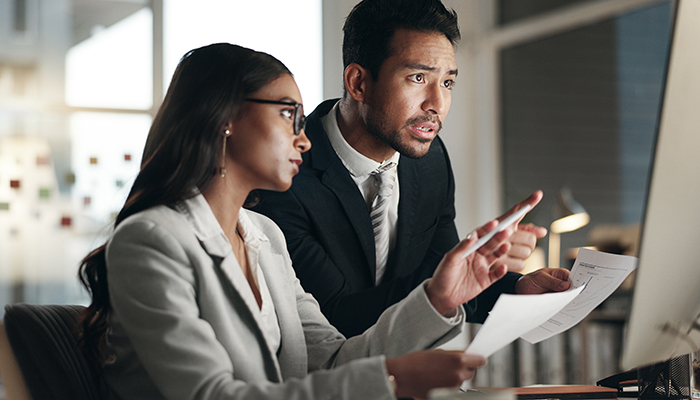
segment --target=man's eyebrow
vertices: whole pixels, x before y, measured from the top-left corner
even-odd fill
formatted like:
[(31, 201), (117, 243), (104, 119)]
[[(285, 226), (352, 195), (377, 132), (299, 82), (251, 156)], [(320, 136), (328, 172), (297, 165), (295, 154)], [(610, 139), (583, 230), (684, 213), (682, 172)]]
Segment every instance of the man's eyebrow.
[[(415, 69), (420, 70), (429, 71), (433, 72), (438, 70), (438, 68), (427, 65), (420, 63), (408, 63), (404, 65), (405, 70), (406, 69)], [(449, 75), (453, 75), (457, 76), (459, 70), (455, 69), (453, 70), (449, 70), (448, 73)]]

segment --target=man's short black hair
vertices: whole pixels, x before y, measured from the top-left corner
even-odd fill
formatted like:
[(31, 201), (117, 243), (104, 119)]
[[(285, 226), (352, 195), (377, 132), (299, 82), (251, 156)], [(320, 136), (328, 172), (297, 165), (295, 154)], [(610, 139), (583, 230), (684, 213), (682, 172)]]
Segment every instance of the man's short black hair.
[(355, 62), (370, 72), (374, 81), (378, 79), (379, 71), (382, 64), (391, 54), (390, 43), (396, 29), (401, 28), (426, 32), (442, 33), (454, 46), (461, 37), (457, 20), (456, 11), (447, 9), (440, 0), (363, 0), (352, 9), (344, 24), (343, 55), (344, 68)]

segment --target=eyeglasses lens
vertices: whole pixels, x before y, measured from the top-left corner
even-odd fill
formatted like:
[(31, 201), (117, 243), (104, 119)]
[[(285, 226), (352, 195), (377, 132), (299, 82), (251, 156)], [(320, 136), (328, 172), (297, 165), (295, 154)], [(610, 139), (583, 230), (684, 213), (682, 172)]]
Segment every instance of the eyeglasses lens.
[(301, 104), (297, 104), (295, 107), (294, 131), (294, 135), (299, 135), (304, 128), (305, 130), (305, 126), (306, 118), (304, 114), (303, 107)]

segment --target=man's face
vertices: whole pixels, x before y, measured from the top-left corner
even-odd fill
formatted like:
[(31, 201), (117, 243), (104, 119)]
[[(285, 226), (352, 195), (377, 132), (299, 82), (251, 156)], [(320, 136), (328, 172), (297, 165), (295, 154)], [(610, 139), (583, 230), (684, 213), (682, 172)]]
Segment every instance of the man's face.
[(381, 67), (377, 81), (369, 84), (362, 110), (363, 119), (368, 132), (403, 155), (412, 158), (419, 158), (426, 154), (433, 140), (440, 130), (451, 106), (451, 90), (457, 71), (454, 50), (451, 43), (443, 34), (403, 29), (397, 29), (391, 41), (392, 55), (385, 60)]

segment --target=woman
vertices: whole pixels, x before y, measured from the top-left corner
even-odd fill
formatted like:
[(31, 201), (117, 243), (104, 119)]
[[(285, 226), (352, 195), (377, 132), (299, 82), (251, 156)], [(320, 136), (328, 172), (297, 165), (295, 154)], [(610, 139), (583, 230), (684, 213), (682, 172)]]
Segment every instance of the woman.
[(496, 221), (487, 224), (445, 256), (434, 277), (384, 313), (376, 325), (360, 336), (347, 340), (325, 320), (312, 296), (304, 292), (294, 274), (281, 231), (268, 218), (242, 208), (253, 189), (287, 190), (301, 162), (301, 154), (311, 147), (303, 131), (304, 120), (301, 96), (288, 68), (269, 55), (229, 44), (215, 44), (190, 51), (180, 62), (166, 96), (150, 130), (140, 172), (119, 215), (112, 238), (85, 258), (79, 276), (93, 297), (83, 319), (83, 342), (92, 360), (103, 365), (103, 377), (115, 399), (326, 399), (390, 399), (397, 395), (425, 397), (431, 388), (457, 386), (486, 361), (460, 352), (415, 351), (439, 345), (460, 332), (464, 317), (461, 305), (505, 274), (505, 267), (489, 269), (494, 260), (507, 251), (509, 231), (500, 232), (488, 244), (464, 260), (461, 256), (479, 237), (494, 228)]

